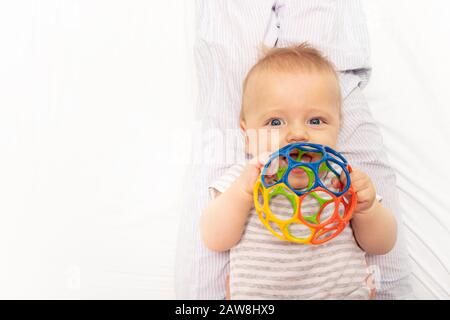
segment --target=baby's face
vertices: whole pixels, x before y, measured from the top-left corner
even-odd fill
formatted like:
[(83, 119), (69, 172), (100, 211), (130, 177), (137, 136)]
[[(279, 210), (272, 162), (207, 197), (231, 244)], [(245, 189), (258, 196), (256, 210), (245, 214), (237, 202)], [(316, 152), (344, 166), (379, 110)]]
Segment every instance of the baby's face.
[[(244, 120), (240, 123), (247, 136), (247, 150), (253, 156), (266, 152), (273, 152), (290, 143), (299, 142), (307, 142), (325, 145), (335, 148), (337, 141), (340, 123), (340, 104), (339, 85), (333, 75), (317, 71), (289, 73), (265, 71), (252, 75), (248, 80), (244, 96)], [(301, 189), (308, 180), (303, 170), (293, 170), (290, 182), (292, 186), (296, 185)], [(317, 154), (304, 154), (301, 161), (317, 161)]]

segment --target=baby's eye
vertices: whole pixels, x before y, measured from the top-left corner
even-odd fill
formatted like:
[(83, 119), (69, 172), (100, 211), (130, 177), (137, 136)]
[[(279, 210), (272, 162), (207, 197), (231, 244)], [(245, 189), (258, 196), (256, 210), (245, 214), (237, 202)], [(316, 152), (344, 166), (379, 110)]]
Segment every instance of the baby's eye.
[(283, 120), (282, 120), (278, 118), (274, 118), (274, 119), (269, 120), (268, 124), (271, 126), (279, 126), (283, 124)]
[(309, 120), (308, 123), (314, 125), (319, 125), (323, 123), (322, 119), (318, 118), (313, 118)]

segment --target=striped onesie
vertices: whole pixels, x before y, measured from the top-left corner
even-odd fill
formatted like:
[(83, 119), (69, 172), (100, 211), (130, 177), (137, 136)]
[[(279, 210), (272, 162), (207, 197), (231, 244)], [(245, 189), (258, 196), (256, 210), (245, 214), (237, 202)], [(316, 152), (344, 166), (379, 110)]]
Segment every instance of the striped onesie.
[[(368, 281), (370, 276), (365, 259), (365, 252), (358, 247), (349, 224), (335, 239), (320, 245), (305, 245), (279, 240), (264, 227), (253, 207), (251, 208), (240, 242), (230, 250), (230, 289), (231, 299), (341, 299), (367, 299), (371, 297), (372, 289)], [(232, 166), (217, 180), (209, 186), (210, 196), (214, 198), (226, 190), (244, 169), (245, 164), (237, 164)], [(278, 214), (287, 213), (290, 206), (286, 198), (274, 199), (271, 205), (272, 210)], [(302, 209), (314, 210), (315, 203), (311, 201), (302, 205)]]

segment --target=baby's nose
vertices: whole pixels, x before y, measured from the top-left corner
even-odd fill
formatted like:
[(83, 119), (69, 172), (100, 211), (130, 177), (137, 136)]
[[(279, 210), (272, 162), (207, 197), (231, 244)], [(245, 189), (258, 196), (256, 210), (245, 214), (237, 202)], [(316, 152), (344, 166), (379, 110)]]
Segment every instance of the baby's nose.
[(308, 142), (309, 138), (308, 131), (301, 127), (297, 127), (291, 129), (287, 137), (288, 142), (290, 143), (301, 142)]

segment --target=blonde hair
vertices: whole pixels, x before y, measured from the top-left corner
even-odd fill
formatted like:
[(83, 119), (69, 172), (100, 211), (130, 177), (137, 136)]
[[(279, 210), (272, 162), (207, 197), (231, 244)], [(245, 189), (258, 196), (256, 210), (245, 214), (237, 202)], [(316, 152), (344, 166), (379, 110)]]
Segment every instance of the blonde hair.
[[(288, 72), (304, 71), (309, 72), (314, 72), (312, 71), (328, 73), (335, 77), (337, 84), (339, 83), (338, 76), (332, 63), (324, 57), (320, 51), (312, 47), (308, 43), (304, 42), (296, 46), (280, 48), (271, 48), (263, 47), (262, 50), (263, 56), (259, 60), (249, 71), (243, 83), (242, 98), (242, 102), (240, 116), (240, 120), (244, 120), (244, 100), (245, 92), (249, 80), (253, 74), (263, 71)], [(338, 89), (339, 108), (340, 110), (341, 102), (341, 94), (338, 86)]]

